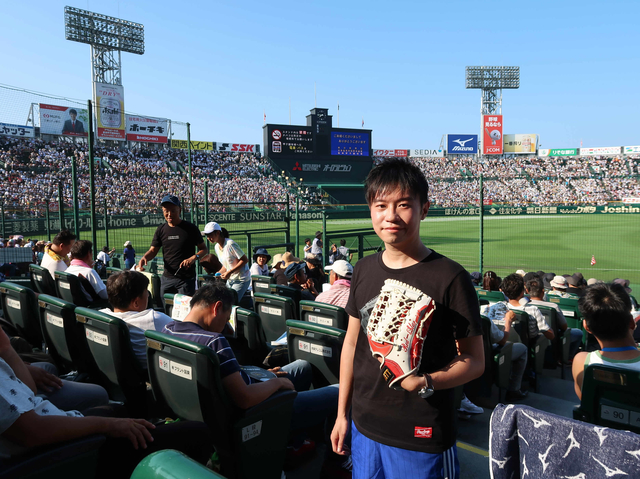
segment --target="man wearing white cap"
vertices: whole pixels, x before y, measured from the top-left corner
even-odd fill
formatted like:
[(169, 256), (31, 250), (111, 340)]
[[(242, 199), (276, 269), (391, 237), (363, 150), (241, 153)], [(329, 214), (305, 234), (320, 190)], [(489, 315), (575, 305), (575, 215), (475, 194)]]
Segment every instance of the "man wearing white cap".
[[(161, 296), (163, 299), (165, 293), (178, 293), (192, 296), (195, 292), (195, 285), (196, 277), (195, 262), (207, 253), (207, 248), (197, 227), (193, 224), (180, 218), (181, 206), (179, 199), (172, 195), (165, 195), (161, 202), (162, 209), (166, 222), (157, 228), (151, 243), (150, 249), (145, 253), (139, 262), (138, 267), (140, 271), (157, 255), (161, 247), (163, 251), (164, 272), (161, 278)], [(199, 251), (194, 255), (194, 247)]]
[(330, 304), (344, 308), (347, 304), (350, 292), (351, 280), (353, 270), (353, 266), (345, 260), (336, 260), (333, 264), (326, 267), (325, 270), (330, 271), (329, 279), (331, 286), (329, 290), (320, 294), (316, 297), (316, 301), (324, 303)]
[(550, 283), (552, 290), (547, 292), (547, 295), (558, 296), (562, 298), (577, 298), (577, 296), (571, 294), (566, 291), (568, 286), (566, 278), (563, 276), (556, 275)]

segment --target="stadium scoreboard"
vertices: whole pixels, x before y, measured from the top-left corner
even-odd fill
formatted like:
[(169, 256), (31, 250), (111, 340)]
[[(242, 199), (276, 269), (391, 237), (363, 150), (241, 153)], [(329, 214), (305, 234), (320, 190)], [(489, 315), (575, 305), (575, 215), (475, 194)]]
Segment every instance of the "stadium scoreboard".
[(303, 126), (297, 125), (265, 124), (263, 128), (264, 150), (266, 154), (280, 169), (288, 172), (297, 177), (302, 177), (305, 183), (347, 183), (362, 182), (372, 167), (373, 159), (371, 144), (371, 130), (359, 129), (332, 128), (332, 116), (328, 114), (328, 109), (314, 108), (307, 117), (307, 124)]

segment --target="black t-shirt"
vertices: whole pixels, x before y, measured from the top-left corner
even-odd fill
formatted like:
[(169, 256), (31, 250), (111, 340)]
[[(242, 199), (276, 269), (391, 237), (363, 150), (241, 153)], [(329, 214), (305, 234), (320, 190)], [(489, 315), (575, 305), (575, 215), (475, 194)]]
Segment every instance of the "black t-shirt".
[(166, 222), (158, 227), (151, 242), (151, 246), (163, 249), (164, 269), (163, 276), (172, 277), (176, 277), (182, 279), (189, 279), (194, 277), (196, 273), (195, 266), (195, 261), (189, 269), (182, 268), (177, 276), (174, 276), (182, 261), (194, 255), (194, 247), (203, 241), (200, 231), (195, 225), (183, 219), (177, 226), (170, 227)]
[(437, 391), (428, 399), (421, 399), (417, 393), (390, 389), (382, 377), (378, 360), (372, 357), (366, 334), (368, 319), (386, 279), (395, 279), (417, 288), (434, 299), (436, 306), (424, 346), (419, 374), (439, 370), (451, 362), (457, 354), (455, 340), (482, 334), (478, 300), (468, 274), (459, 264), (433, 251), (420, 263), (401, 269), (391, 269), (384, 265), (381, 252), (358, 261), (354, 270), (349, 300), (346, 309), (348, 314), (360, 319), (361, 327), (357, 342), (353, 367), (354, 381), (352, 408), (353, 419), (359, 431), (369, 438), (385, 445), (430, 453), (440, 453), (448, 449), (456, 442), (456, 414), (453, 402), (453, 389)]
[(287, 283), (288, 286), (301, 292), (301, 299), (304, 300), (314, 301), (315, 300), (315, 296), (309, 291), (305, 289), (303, 289), (301, 285), (295, 284)]

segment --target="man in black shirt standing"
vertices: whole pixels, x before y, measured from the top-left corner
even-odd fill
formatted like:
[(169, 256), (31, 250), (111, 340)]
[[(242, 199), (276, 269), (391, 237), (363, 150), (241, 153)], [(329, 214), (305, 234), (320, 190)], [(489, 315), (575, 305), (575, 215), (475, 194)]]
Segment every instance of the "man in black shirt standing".
[[(150, 248), (143, 256), (138, 265), (140, 270), (163, 249), (164, 272), (161, 278), (161, 298), (166, 293), (179, 293), (191, 296), (195, 293), (196, 275), (195, 262), (206, 254), (207, 250), (199, 229), (191, 223), (180, 218), (181, 206), (179, 199), (172, 195), (167, 195), (162, 198), (161, 204), (164, 217), (167, 222), (158, 227), (152, 240)], [(193, 253), (195, 246), (198, 250), (197, 254)]]

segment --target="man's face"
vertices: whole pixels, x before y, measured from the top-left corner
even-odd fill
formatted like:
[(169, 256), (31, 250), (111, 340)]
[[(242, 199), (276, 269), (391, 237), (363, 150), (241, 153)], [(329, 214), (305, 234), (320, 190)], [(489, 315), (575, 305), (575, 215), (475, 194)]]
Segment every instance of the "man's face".
[(168, 203), (162, 206), (163, 215), (168, 224), (171, 225), (175, 224), (180, 218), (180, 213), (181, 209), (177, 206)]
[(74, 113), (72, 112), (69, 114), (72, 122), (75, 122), (76, 120), (77, 115)]
[(394, 190), (383, 195), (379, 194), (375, 197), (374, 201), (369, 205), (373, 227), (377, 235), (382, 239), (385, 244), (392, 245), (399, 247), (404, 244), (408, 244), (419, 238), (420, 230), (420, 221), (426, 217), (429, 207), (429, 202), (421, 206), (419, 197), (410, 195), (399, 190)]
[(329, 280), (330, 284), (333, 285), (337, 278), (337, 274), (332, 270), (330, 271)]
[(229, 321), (232, 310), (230, 306), (227, 310), (221, 301), (219, 301), (213, 306), (216, 313), (211, 325), (212, 327), (212, 331), (220, 333), (224, 330), (226, 323)]
[(72, 247), (75, 244), (76, 240), (72, 240), (67, 243), (62, 243), (61, 246), (61, 253), (60, 251), (61, 256), (65, 256), (69, 254)]

